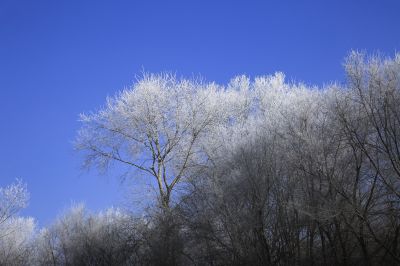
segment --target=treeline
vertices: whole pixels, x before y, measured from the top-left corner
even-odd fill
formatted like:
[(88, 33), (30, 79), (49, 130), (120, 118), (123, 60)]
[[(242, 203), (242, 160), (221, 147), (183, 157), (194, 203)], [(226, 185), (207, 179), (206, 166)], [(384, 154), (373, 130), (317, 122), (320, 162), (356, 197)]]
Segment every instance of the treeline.
[(104, 108), (96, 113), (82, 116), (83, 125), (75, 146), (86, 154), (86, 165), (108, 170), (111, 163), (139, 169), (145, 178), (151, 178), (158, 190), (157, 204), (143, 212), (140, 217), (118, 209), (112, 209), (96, 214), (86, 211), (83, 206), (75, 206), (47, 228), (38, 230), (29, 222), (12, 214), (1, 220), (0, 261), (1, 265), (400, 265), (400, 54), (393, 58), (369, 57), (353, 51), (344, 63), (347, 76), (347, 84), (335, 84), (320, 88), (284, 82), (284, 74), (260, 77), (252, 81), (244, 76), (235, 78), (226, 86), (177, 79), (169, 75), (148, 75), (128, 90), (109, 100)]

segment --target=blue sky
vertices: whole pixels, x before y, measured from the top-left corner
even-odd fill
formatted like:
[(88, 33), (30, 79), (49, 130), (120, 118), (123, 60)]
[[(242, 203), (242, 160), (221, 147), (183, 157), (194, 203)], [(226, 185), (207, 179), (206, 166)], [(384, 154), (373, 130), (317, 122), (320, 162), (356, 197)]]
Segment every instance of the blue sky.
[(364, 50), (370, 53), (378, 51), (386, 55), (391, 55), (400, 49), (400, 1), (395, 0), (343, 1), (233, 1), (42, 1), (0, 0), (0, 186), (5, 186), (18, 177), (26, 181), (31, 195), (30, 206), (22, 213), (37, 218), (41, 225), (49, 224), (60, 212), (75, 202), (85, 202), (90, 209), (97, 210), (114, 205), (126, 204), (131, 187), (121, 183), (117, 171), (101, 176), (95, 171), (86, 172), (80, 169), (81, 157), (73, 151), (72, 142), (79, 127), (78, 114), (97, 109), (105, 102), (105, 98), (130, 85), (142, 69), (149, 72), (171, 71), (186, 77), (201, 75), (207, 80), (225, 83), (232, 77), (239, 74), (254, 76), (283, 71), (289, 79), (307, 83), (321, 85), (335, 81), (344, 82), (343, 59), (351, 49)]

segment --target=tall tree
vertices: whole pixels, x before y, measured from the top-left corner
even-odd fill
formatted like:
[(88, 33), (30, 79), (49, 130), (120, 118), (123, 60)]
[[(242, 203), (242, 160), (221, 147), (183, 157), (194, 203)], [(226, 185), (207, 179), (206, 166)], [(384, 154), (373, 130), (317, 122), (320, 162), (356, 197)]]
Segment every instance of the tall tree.
[(207, 158), (201, 144), (208, 134), (232, 122), (240, 110), (240, 104), (244, 104), (239, 95), (239, 90), (231, 90), (227, 93), (224, 88), (212, 83), (207, 84), (199, 81), (179, 80), (171, 75), (146, 75), (130, 88), (119, 93), (114, 97), (108, 99), (105, 107), (99, 111), (88, 115), (81, 115), (82, 127), (78, 135), (76, 143), (77, 149), (85, 151), (86, 161), (87, 166), (94, 165), (104, 170), (111, 162), (118, 162), (137, 169), (146, 176), (152, 177), (157, 183), (159, 195), (159, 201), (164, 208), (169, 208), (172, 192), (176, 185), (190, 173), (199, 162), (204, 162)]

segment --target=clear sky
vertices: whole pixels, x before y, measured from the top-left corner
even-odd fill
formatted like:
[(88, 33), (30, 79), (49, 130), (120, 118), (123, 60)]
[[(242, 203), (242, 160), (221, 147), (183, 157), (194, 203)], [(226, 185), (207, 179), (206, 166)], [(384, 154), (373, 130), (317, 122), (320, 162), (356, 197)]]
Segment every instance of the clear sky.
[(94, 171), (80, 171), (80, 156), (74, 152), (72, 142), (79, 127), (78, 114), (97, 109), (105, 102), (105, 98), (130, 85), (142, 69), (149, 72), (171, 71), (186, 77), (201, 75), (207, 80), (225, 84), (231, 77), (240, 74), (254, 76), (283, 71), (290, 80), (320, 85), (334, 81), (344, 82), (343, 59), (351, 49), (364, 50), (371, 53), (378, 51), (386, 55), (392, 55), (400, 49), (400, 0), (340, 1), (336, 0), (294, 1), (234, 1), (191, 1), (187, 0), (177, 1), (82, 1), (0, 0), (0, 186), (5, 186), (18, 177), (27, 182), (31, 196), (30, 205), (22, 214), (35, 217), (41, 225), (49, 224), (58, 214), (73, 202), (85, 202), (90, 209), (97, 210), (126, 202), (127, 186), (120, 183), (116, 171), (102, 177)]

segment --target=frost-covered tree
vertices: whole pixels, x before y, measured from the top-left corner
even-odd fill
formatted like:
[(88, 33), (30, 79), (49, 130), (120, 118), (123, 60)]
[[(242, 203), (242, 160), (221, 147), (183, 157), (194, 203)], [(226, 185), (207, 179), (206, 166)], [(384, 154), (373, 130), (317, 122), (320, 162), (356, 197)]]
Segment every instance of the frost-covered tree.
[(6, 187), (0, 189), (0, 224), (4, 223), (18, 213), (21, 209), (26, 207), (28, 203), (29, 198), (29, 194), (27, 190), (27, 186), (21, 180), (17, 180), (16, 182)]
[(32, 249), (31, 243), (35, 232), (35, 223), (33, 218), (18, 217), (17, 214), (23, 208), (27, 206), (29, 197), (26, 185), (21, 180), (17, 180), (16, 182), (6, 187), (0, 188), (0, 265), (27, 265)]
[(371, 241), (387, 254), (388, 261), (393, 261), (400, 264), (400, 257), (398, 249), (400, 236), (400, 210), (399, 206), (400, 192), (400, 107), (400, 57), (397, 53), (394, 58), (383, 58), (379, 56), (367, 57), (364, 53), (352, 52), (346, 60), (345, 65), (348, 81), (348, 90), (344, 93), (344, 97), (338, 101), (337, 116), (342, 128), (342, 137), (352, 149), (354, 155), (349, 161), (355, 166), (353, 175), (349, 178), (353, 183), (349, 185), (347, 189), (342, 188), (341, 194), (346, 201), (351, 214), (342, 219), (359, 242), (365, 261), (370, 261), (376, 249), (372, 248)]
[(0, 231), (2, 235), (0, 239), (0, 265), (27, 265), (29, 262), (33, 251), (32, 242), (34, 238), (35, 229), (36, 225), (34, 219), (30, 217), (27, 218), (23, 217), (13, 217), (8, 220), (0, 225)]
[(118, 209), (111, 208), (99, 213), (92, 213), (88, 212), (82, 203), (73, 207), (60, 217), (50, 226), (41, 230), (35, 240), (35, 255), (32, 264), (41, 265), (137, 265), (139, 249), (142, 248), (140, 241), (139, 233), (142, 223), (138, 219), (134, 219), (126, 213)]
[(108, 99), (105, 107), (94, 113), (81, 115), (82, 128), (79, 132), (76, 142), (76, 148), (85, 152), (86, 158), (86, 165), (93, 165), (105, 170), (113, 162), (118, 162), (134, 168), (146, 176), (150, 177), (156, 182), (159, 195), (159, 201), (164, 208), (169, 208), (172, 192), (177, 184), (182, 180), (190, 176), (196, 166), (205, 162), (208, 158), (203, 142), (210, 139), (215, 133), (226, 125), (232, 124), (243, 113), (247, 106), (240, 94), (240, 88), (228, 91), (214, 83), (208, 83), (192, 80), (179, 80), (171, 75), (146, 75), (131, 87)]

